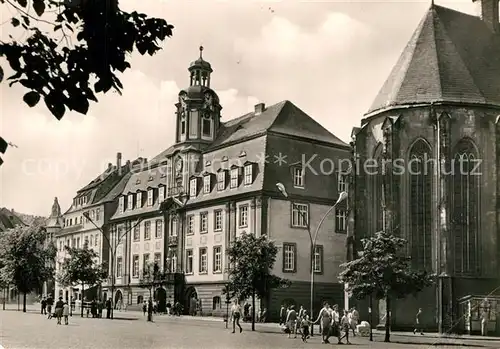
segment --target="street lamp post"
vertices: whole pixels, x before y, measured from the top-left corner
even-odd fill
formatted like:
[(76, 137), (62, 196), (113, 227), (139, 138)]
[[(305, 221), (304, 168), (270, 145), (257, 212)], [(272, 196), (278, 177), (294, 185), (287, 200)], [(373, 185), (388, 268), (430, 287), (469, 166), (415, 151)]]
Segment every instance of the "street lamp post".
[(124, 237), (137, 226), (141, 223), (143, 219), (141, 218), (138, 219), (137, 223), (128, 229), (121, 235), (114, 239), (113, 238), (114, 246), (108, 237), (104, 232), (102, 228), (97, 225), (90, 217), (89, 213), (86, 212), (82, 215), (93, 224), (101, 233), (101, 234), (107, 242), (111, 253), (111, 261), (110, 265), (111, 273), (111, 319), (113, 319), (114, 309), (114, 299), (115, 277), (114, 263), (116, 256), (116, 250), (122, 239)]
[[(301, 211), (297, 211), (303, 215), (303, 219), (307, 225), (307, 229), (310, 239), (311, 248), (310, 255), (311, 262), (310, 295), (310, 314), (311, 318), (313, 317), (314, 299), (314, 283), (315, 265), (314, 256), (318, 234), (321, 227), (324, 221), (331, 211), (336, 208), (339, 203), (345, 200), (348, 196), (347, 192), (344, 191), (340, 193), (338, 198), (334, 205), (331, 206), (328, 210), (323, 216), (319, 222), (318, 226), (316, 227), (314, 235), (311, 234), (309, 220), (305, 213)], [(282, 183), (275, 184), (284, 197), (288, 198), (288, 194), (285, 187)], [(313, 334), (314, 325), (311, 325), (311, 337)]]

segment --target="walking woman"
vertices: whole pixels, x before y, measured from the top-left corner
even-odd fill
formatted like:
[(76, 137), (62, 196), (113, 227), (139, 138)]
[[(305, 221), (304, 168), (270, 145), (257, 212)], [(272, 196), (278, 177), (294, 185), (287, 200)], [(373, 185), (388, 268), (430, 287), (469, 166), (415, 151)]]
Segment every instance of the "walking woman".
[(238, 300), (235, 300), (233, 305), (232, 306), (231, 311), (233, 322), (233, 329), (232, 333), (235, 333), (235, 326), (237, 325), (239, 328), (240, 333), (242, 332), (242, 328), (239, 321), (241, 317), (241, 307), (238, 302)]
[(330, 308), (328, 302), (324, 302), (323, 307), (320, 311), (319, 315), (316, 321), (314, 322), (316, 323), (320, 322), (321, 326), (322, 338), (322, 343), (329, 343), (329, 339), (331, 328), (332, 318)]

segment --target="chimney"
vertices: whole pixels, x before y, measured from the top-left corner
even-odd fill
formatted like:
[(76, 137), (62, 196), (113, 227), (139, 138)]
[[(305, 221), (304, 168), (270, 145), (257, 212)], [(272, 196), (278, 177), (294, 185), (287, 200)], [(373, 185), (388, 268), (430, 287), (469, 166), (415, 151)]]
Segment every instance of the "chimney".
[(500, 28), (499, 17), (499, 0), (471, 0), (475, 3), (479, 3), (480, 8), (479, 11), (480, 17), (491, 30), (498, 33)]
[(121, 167), (122, 154), (119, 151), (117, 154), (117, 158), (116, 165), (119, 170)]
[(265, 111), (265, 103), (260, 103), (255, 105), (255, 113), (256, 115), (260, 114)]

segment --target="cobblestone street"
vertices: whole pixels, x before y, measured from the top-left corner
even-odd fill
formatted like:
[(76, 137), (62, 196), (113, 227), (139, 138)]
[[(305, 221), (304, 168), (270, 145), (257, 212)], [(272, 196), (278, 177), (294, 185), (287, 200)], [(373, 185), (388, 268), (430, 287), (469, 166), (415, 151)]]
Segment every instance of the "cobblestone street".
[[(156, 317), (154, 323), (147, 323), (140, 313), (123, 313), (117, 312), (115, 320), (84, 318), (77, 316), (70, 317), (70, 326), (56, 326), (56, 320), (47, 320), (45, 316), (32, 312), (25, 313), (9, 310), (0, 312), (1, 328), (0, 344), (7, 349), (35, 348), (39, 349), (78, 348), (172, 348), (283, 348), (325, 348), (320, 343), (319, 337), (313, 337), (306, 345), (299, 339), (289, 339), (284, 335), (279, 333), (273, 325), (257, 325), (257, 332), (250, 332), (250, 324), (243, 324), (243, 334), (233, 334), (226, 329), (223, 322), (161, 316)], [(353, 338), (351, 348), (374, 348), (378, 349), (401, 348), (455, 348), (464, 346), (482, 348), (500, 348), (500, 342), (491, 341), (442, 339), (429, 337), (419, 337), (393, 336), (394, 343), (389, 344), (381, 342), (383, 338), (377, 334), (375, 338), (377, 342), (370, 342), (365, 338)], [(334, 344), (329, 346), (339, 347)]]

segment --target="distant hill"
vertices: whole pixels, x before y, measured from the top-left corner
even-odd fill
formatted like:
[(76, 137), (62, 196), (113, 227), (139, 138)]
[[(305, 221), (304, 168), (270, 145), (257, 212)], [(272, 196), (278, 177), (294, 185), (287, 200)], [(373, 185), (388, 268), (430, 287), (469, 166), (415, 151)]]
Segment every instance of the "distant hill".
[(10, 210), (6, 208), (0, 208), (0, 232), (13, 228), (16, 226), (21, 225), (29, 226), (30, 225), (39, 223), (43, 223), (46, 219), (45, 217), (37, 216), (26, 214), (20, 213), (13, 210)]

